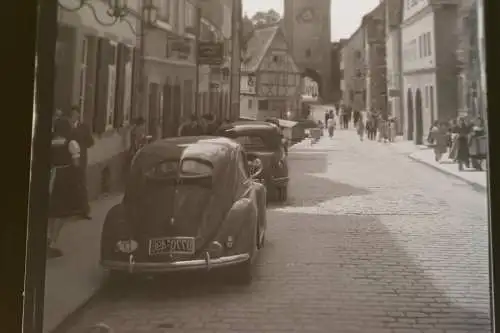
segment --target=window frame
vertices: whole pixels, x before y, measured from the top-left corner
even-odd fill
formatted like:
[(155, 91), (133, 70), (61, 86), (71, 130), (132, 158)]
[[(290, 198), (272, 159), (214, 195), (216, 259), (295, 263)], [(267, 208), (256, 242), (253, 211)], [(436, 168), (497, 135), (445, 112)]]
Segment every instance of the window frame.
[(109, 46), (114, 49), (112, 56), (114, 60), (113, 63), (108, 65), (108, 86), (106, 108), (105, 131), (112, 130), (114, 127), (114, 119), (116, 115), (116, 100), (118, 84), (117, 83), (117, 76), (118, 50), (118, 42), (112, 40), (108, 40)]
[(88, 57), (88, 51), (90, 39), (88, 35), (84, 35), (83, 37), (81, 46), (82, 48), (79, 70), (80, 80), (79, 85), (80, 83), (79, 100), (80, 118), (80, 122), (83, 122), (84, 118), (85, 108), (85, 103), (87, 83), (87, 79)]
[(185, 0), (184, 5), (184, 25), (185, 29), (191, 29), (195, 28), (195, 14), (196, 12), (194, 4), (193, 4), (189, 1)]

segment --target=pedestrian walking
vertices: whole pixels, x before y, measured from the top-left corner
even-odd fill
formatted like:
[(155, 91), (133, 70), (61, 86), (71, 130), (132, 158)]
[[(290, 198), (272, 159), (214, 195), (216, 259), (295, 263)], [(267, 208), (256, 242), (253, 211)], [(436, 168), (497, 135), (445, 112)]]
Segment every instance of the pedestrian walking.
[(51, 145), (51, 164), (49, 190), (49, 216), (47, 234), (47, 256), (49, 259), (59, 257), (63, 255), (62, 251), (56, 247), (65, 218), (81, 215), (81, 199), (79, 191), (80, 181), (80, 172), (79, 168), (80, 160), (80, 148), (76, 140), (72, 139), (72, 128), (69, 119), (65, 118), (61, 118), (55, 122)]
[(215, 135), (215, 133), (218, 127), (215, 116), (211, 114), (208, 114), (203, 116), (205, 123), (205, 134), (208, 135)]
[(78, 192), (80, 192), (82, 217), (91, 220), (90, 211), (90, 207), (88, 199), (87, 180), (88, 153), (88, 149), (94, 145), (94, 140), (90, 128), (86, 124), (81, 121), (81, 116), (79, 106), (74, 106), (71, 111), (72, 138), (78, 143), (80, 150), (80, 162), (77, 169), (79, 172), (79, 179), (80, 183)]
[(330, 111), (328, 110), (326, 110), (324, 116), (324, 124), (327, 124), (328, 120), (330, 117)]
[(353, 117), (354, 125), (357, 126), (357, 124), (360, 119), (361, 115), (359, 110), (355, 110), (354, 112), (353, 110)]
[(333, 137), (336, 124), (335, 117), (332, 117), (328, 119), (327, 125), (329, 137), (331, 138)]
[(358, 121), (356, 123), (357, 129), (357, 133), (361, 141), (365, 140), (364, 139), (365, 129), (365, 125), (362, 120), (363, 119), (358, 119)]
[(127, 157), (126, 169), (127, 175), (130, 170), (131, 164), (134, 157), (139, 149), (147, 142), (146, 129), (145, 119), (143, 117), (139, 117), (132, 120), (132, 127), (130, 131), (130, 146), (128, 150)]
[(448, 157), (455, 162), (457, 162), (458, 140), (458, 125), (457, 120), (454, 119), (450, 121), (449, 126), (448, 132), (449, 138), (449, 153)]
[(433, 125), (430, 130), (429, 136), (429, 140), (432, 144), (434, 152), (436, 162), (440, 162), (443, 155), (447, 152), (448, 138), (448, 134), (445, 125), (439, 121), (435, 121)]
[(397, 132), (396, 123), (396, 118), (392, 117), (390, 120), (389, 125), (389, 142), (394, 142), (396, 137)]
[(484, 125), (482, 118), (477, 118), (472, 129), (469, 142), (469, 152), (472, 166), (479, 171), (483, 170), (482, 166), (482, 162), (486, 159), (487, 155), (487, 146), (486, 133)]
[(457, 130), (457, 156), (456, 156), (458, 164), (459, 171), (464, 171), (464, 166), (468, 168), (470, 167), (469, 145), (469, 141), (470, 127), (466, 122), (464, 118), (460, 118)]

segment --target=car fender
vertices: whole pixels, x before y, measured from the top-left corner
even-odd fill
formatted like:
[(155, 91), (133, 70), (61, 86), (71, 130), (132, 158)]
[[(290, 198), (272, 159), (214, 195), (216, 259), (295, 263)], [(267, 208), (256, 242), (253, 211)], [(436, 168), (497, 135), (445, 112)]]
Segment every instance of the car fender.
[(242, 198), (235, 202), (229, 211), (221, 226), (221, 229), (217, 237), (217, 240), (224, 244), (227, 242), (229, 236), (232, 236), (234, 245), (230, 252), (239, 253), (247, 251), (250, 249), (251, 241), (255, 241), (256, 238), (258, 217), (258, 199), (256, 195)]
[(106, 215), (102, 228), (101, 233), (101, 259), (103, 259), (114, 254), (114, 249), (116, 242), (120, 240), (129, 238), (130, 234), (127, 232), (128, 230), (126, 222), (124, 205), (121, 203), (114, 206), (110, 209)]

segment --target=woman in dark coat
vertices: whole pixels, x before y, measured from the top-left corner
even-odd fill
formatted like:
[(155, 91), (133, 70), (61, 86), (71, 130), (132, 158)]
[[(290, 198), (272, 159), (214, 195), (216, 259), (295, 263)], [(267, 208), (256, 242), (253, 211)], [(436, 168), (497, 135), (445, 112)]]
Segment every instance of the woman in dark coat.
[(481, 118), (477, 118), (472, 128), (472, 132), (470, 137), (469, 146), (469, 151), (472, 165), (477, 171), (482, 171), (482, 161), (486, 159), (487, 155), (487, 142), (485, 137), (486, 133), (483, 120)]
[(469, 158), (470, 160), (469, 151), (469, 142), (470, 126), (466, 123), (464, 118), (460, 118), (458, 126), (456, 130), (457, 132), (457, 148), (456, 159), (458, 163), (459, 169), (461, 171), (463, 171), (465, 165), (468, 169), (470, 166)]
[(79, 186), (80, 185), (78, 168), (80, 161), (80, 148), (77, 142), (71, 139), (71, 134), (72, 130), (70, 122), (65, 118), (61, 118), (55, 122), (52, 142), (51, 147), (51, 166), (50, 189), (49, 212), (48, 237), (48, 250), (47, 254), (49, 258), (60, 257), (63, 253), (55, 247), (61, 230), (64, 223), (63, 218), (79, 216), (82, 214)]

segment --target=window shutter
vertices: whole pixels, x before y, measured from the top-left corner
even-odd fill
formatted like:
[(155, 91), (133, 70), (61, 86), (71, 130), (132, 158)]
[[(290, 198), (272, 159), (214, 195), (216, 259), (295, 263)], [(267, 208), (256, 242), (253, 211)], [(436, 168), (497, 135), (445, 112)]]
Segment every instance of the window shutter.
[(124, 114), (124, 104), (125, 82), (125, 68), (128, 48), (123, 44), (119, 43), (118, 46), (117, 79), (116, 95), (114, 124), (113, 123), (114, 128), (119, 128), (123, 126)]
[(139, 97), (139, 93), (138, 89), (139, 83), (141, 79), (140, 76), (141, 56), (139, 48), (134, 48), (131, 53), (132, 61), (132, 79), (131, 102), (131, 113), (130, 117), (132, 120), (139, 116), (140, 116), (140, 110), (138, 110), (137, 100)]
[(94, 131), (99, 134), (105, 133), (106, 125), (108, 86), (108, 66), (110, 58), (111, 48), (107, 39), (99, 37), (98, 39), (97, 56), (96, 81), (96, 95), (93, 124)]
[(98, 38), (95, 36), (88, 36), (88, 42), (87, 63), (86, 74), (87, 88), (85, 96), (84, 109), (84, 122), (90, 127), (92, 131), (94, 130), (93, 126), (94, 112), (95, 114), (96, 96), (97, 69), (98, 61), (97, 53), (98, 45)]

